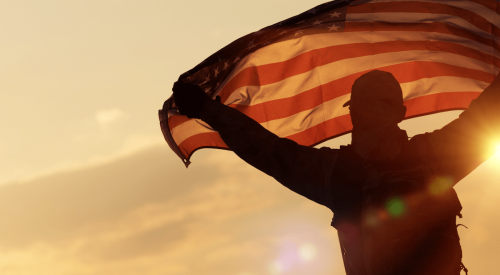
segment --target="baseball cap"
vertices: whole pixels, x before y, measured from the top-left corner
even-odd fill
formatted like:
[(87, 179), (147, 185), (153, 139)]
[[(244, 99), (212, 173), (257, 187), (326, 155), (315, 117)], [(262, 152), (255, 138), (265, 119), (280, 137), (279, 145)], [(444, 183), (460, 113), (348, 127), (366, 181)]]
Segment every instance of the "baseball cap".
[(342, 106), (346, 107), (357, 102), (382, 101), (396, 107), (403, 105), (403, 95), (401, 87), (399, 83), (391, 73), (378, 70), (374, 70), (364, 74), (354, 81), (351, 91), (351, 99)]

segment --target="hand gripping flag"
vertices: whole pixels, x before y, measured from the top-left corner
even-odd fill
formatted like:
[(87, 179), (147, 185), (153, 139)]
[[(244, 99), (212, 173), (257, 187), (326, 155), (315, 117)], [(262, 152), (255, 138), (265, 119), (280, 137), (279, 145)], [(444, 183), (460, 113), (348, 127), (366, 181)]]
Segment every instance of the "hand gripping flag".
[[(500, 4), (494, 0), (448, 0), (444, 1), (428, 0), (415, 1), (399, 0), (337, 0), (320, 5), (303, 13), (240, 38), (214, 54), (191, 70), (180, 76), (179, 81), (199, 85), (210, 97), (220, 96), (223, 103), (244, 113), (278, 136), (289, 138), (303, 145), (312, 146), (334, 137), (350, 132), (352, 128), (348, 109), (341, 106), (349, 100), (351, 87), (355, 79), (367, 72), (376, 69), (391, 72), (401, 84), (407, 111), (406, 119), (447, 110), (464, 109), (492, 82), (499, 69), (500, 45)], [(161, 127), (168, 144), (187, 166), (193, 151), (202, 148), (228, 148), (218, 134), (202, 121), (179, 115), (169, 98), (159, 112)]]

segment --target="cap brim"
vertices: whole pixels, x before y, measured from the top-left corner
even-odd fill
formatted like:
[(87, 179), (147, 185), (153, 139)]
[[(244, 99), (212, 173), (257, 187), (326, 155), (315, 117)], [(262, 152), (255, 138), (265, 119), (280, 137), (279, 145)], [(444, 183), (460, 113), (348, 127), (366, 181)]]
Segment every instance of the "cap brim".
[(344, 107), (350, 106), (351, 100), (350, 100), (346, 102), (343, 106)]

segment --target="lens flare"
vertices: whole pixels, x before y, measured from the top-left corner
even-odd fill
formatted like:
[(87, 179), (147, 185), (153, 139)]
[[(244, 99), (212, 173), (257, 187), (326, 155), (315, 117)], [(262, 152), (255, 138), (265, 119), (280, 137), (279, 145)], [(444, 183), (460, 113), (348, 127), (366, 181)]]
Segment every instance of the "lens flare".
[(376, 211), (374, 210), (372, 210), (368, 212), (365, 217), (365, 221), (366, 225), (370, 227), (374, 227), (380, 224), (380, 220), (378, 216)]
[(294, 242), (286, 241), (281, 246), (280, 253), (278, 259), (274, 261), (269, 265), (268, 270), (271, 275), (276, 275), (281, 274), (287, 271), (295, 265), (300, 261), (299, 248)]
[(429, 192), (434, 195), (438, 195), (443, 193), (453, 187), (453, 182), (452, 178), (448, 177), (437, 177), (429, 186)]
[(301, 260), (305, 262), (308, 262), (314, 259), (316, 255), (316, 247), (312, 244), (308, 243), (304, 243), (299, 249), (299, 255)]
[(277, 259), (271, 262), (268, 266), (267, 270), (270, 275), (276, 275), (285, 274), (299, 265), (304, 264), (311, 261), (315, 259), (317, 254), (317, 247), (313, 244), (308, 242), (298, 245), (294, 242), (290, 241), (285, 241), (281, 246), (281, 250)]
[(383, 210), (379, 210), (378, 213), (378, 217), (381, 221), (385, 221), (389, 219), (389, 215), (387, 211)]
[(500, 160), (500, 143), (497, 147), (496, 153), (495, 156), (497, 160)]
[(398, 217), (404, 214), (406, 208), (404, 202), (399, 198), (396, 197), (389, 200), (386, 205), (386, 209), (389, 214), (393, 217)]
[(280, 262), (272, 262), (268, 267), (268, 272), (272, 275), (278, 275), (285, 271), (285, 269)]

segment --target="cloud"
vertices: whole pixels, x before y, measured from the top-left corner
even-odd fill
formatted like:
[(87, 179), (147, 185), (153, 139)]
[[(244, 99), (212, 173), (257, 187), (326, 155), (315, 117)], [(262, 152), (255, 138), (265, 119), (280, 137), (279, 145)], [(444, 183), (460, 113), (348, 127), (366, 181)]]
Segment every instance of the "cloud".
[[(183, 275), (198, 274), (268, 274), (272, 272), (289, 275), (310, 274), (344, 274), (336, 233), (329, 225), (332, 215), (327, 209), (298, 196), (237, 158), (229, 151), (202, 150), (189, 169), (185, 169), (182, 163), (164, 146), (158, 146), (100, 165), (44, 177), (21, 184), (0, 186), (0, 218), (2, 225), (0, 232), (0, 274), (38, 274), (42, 275), (89, 274), (175, 274)], [(460, 228), (465, 257), (464, 262), (470, 269), (482, 274), (492, 273), (500, 239), (495, 232), (500, 231), (500, 224), (495, 217), (500, 204), (498, 195), (500, 175), (493, 172), (496, 166), (488, 161), (458, 186), (464, 209), (464, 219), (459, 221), (469, 226), (468, 230)], [(294, 259), (293, 265), (288, 264), (288, 259)], [(277, 262), (281, 268), (272, 268)]]
[(95, 118), (99, 124), (106, 126), (126, 116), (124, 112), (121, 109), (115, 108), (111, 109), (101, 110), (97, 112), (96, 111)]
[(149, 147), (161, 145), (165, 144), (165, 141), (159, 130), (159, 135), (133, 135), (126, 138), (123, 143), (122, 147), (120, 151), (121, 154), (128, 154), (137, 152)]
[[(0, 218), (4, 225), (0, 233), (0, 258), (8, 258), (21, 252), (19, 260), (9, 263), (8, 272), (2, 274), (29, 274), (34, 270), (26, 266), (37, 266), (49, 274), (197, 274), (201, 273), (212, 274), (235, 274), (243, 272), (261, 274), (265, 270), (279, 234), (290, 230), (275, 230), (291, 218), (286, 212), (296, 210), (298, 216), (315, 216), (300, 210), (305, 200), (278, 184), (271, 178), (258, 172), (233, 156), (232, 152), (223, 152), (218, 156), (199, 159), (187, 171), (179, 160), (161, 145), (107, 164), (45, 177), (21, 184), (0, 187)], [(323, 225), (328, 225), (331, 214), (323, 212), (327, 217)], [(0, 270), (7, 270), (7, 263), (0, 263)]]

